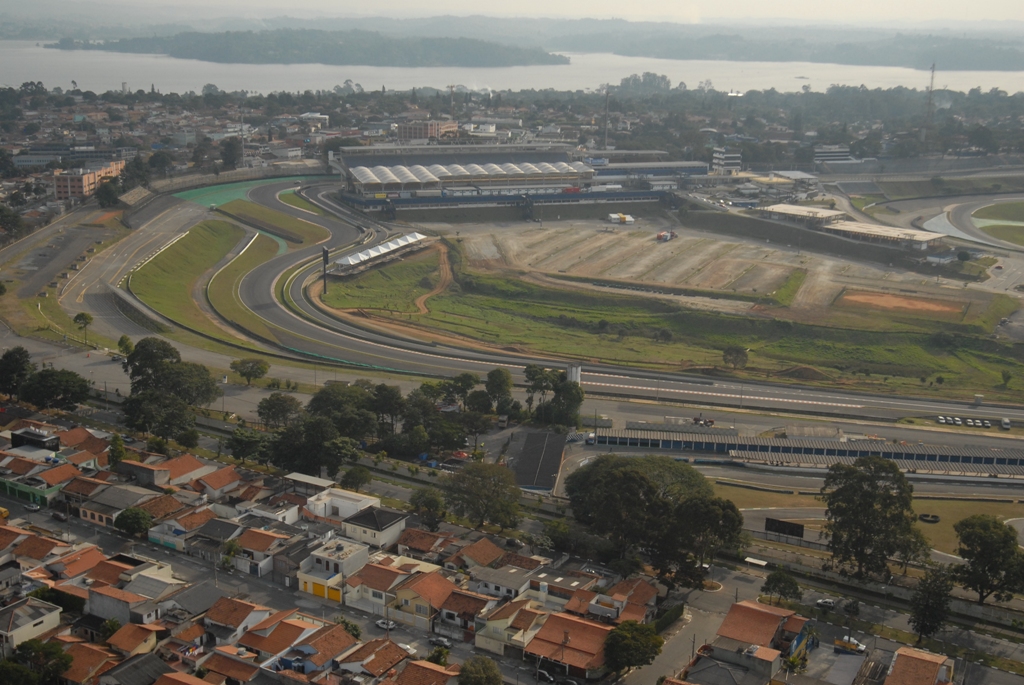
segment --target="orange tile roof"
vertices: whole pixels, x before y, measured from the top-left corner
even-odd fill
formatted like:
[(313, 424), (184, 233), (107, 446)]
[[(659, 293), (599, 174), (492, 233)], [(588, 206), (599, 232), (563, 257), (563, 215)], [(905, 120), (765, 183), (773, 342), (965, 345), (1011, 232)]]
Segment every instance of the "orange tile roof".
[(80, 450), (70, 454), (64, 454), (64, 458), (70, 463), (78, 466), (91, 460), (97, 459), (97, 455), (84, 450)]
[(169, 471), (169, 479), (176, 480), (186, 475), (205, 467), (205, 465), (194, 456), (190, 454), (183, 454), (178, 457), (167, 460), (159, 464), (160, 467), (165, 468)]
[(91, 546), (66, 555), (65, 555), (51, 564), (52, 567), (61, 563), (64, 567), (62, 574), (68, 578), (72, 578), (87, 572), (100, 563), (106, 560), (105, 554), (97, 546)]
[(316, 625), (299, 619), (289, 619), (279, 622), (266, 636), (260, 635), (253, 630), (248, 631), (239, 639), (237, 644), (263, 653), (278, 654), (296, 643), (306, 631), (318, 629)]
[(284, 493), (273, 497), (269, 501), (270, 504), (285, 503), (295, 504), (303, 508), (308, 502), (308, 498), (302, 495), (295, 493)]
[(72, 579), (68, 579), (55, 583), (54, 588), (56, 590), (63, 593), (86, 600), (88, 599), (88, 588), (75, 584)]
[(203, 681), (212, 685), (224, 685), (228, 679), (224, 675), (211, 671), (208, 671), (202, 678)]
[[(909, 647), (903, 646), (898, 649), (890, 672), (885, 681), (886, 685), (935, 685), (939, 680), (942, 668), (947, 660), (947, 656), (934, 654)], [(948, 682), (951, 674), (947, 672), (945, 676)]]
[(106, 453), (109, 448), (109, 441), (104, 439), (93, 436), (91, 436), (74, 447), (98, 456)]
[(439, 609), (453, 592), (459, 588), (440, 573), (435, 571), (431, 573), (422, 573), (414, 575), (401, 585), (401, 590), (411, 590), (428, 602), (432, 608)]
[(153, 629), (136, 624), (129, 623), (123, 626), (114, 633), (107, 641), (110, 646), (122, 651), (129, 653), (136, 649), (157, 632)]
[(640, 623), (644, 622), (648, 615), (648, 606), (631, 602), (627, 602), (621, 611), (619, 616), (615, 620), (616, 624), (631, 620)]
[(475, 564), (482, 566), (489, 566), (501, 558), (506, 552), (486, 538), (482, 538), (463, 548), (451, 556), (448, 560), (460, 565), (464, 565), (464, 559), (471, 559)]
[[(552, 661), (588, 670), (600, 668), (604, 663), (604, 645), (608, 634), (613, 630), (612, 626), (593, 622), (564, 613), (555, 613), (548, 618), (544, 625), (525, 649), (528, 654), (545, 657)], [(567, 632), (570, 643), (562, 644)]]
[(42, 466), (41, 462), (36, 462), (31, 460), (19, 457), (15, 457), (6, 464), (5, 468), (9, 469), (14, 474), (20, 476), (26, 475), (35, 469)]
[(526, 570), (533, 570), (538, 568), (544, 564), (539, 560), (512, 552), (507, 552), (493, 565), (497, 568), (501, 568), (505, 566), (512, 566)]
[(300, 642), (297, 646), (308, 646), (315, 650), (314, 654), (307, 658), (319, 668), (329, 661), (338, 656), (355, 644), (357, 640), (340, 624), (334, 624), (320, 629)]
[(195, 530), (216, 517), (216, 513), (211, 508), (203, 508), (175, 519), (178, 524), (183, 530), (188, 531)]
[(464, 590), (457, 589), (452, 591), (439, 608), (453, 612), (460, 617), (468, 621), (473, 621), (485, 608), (489, 604), (497, 600), (492, 597), (483, 595)]
[(522, 608), (530, 603), (530, 599), (522, 599), (509, 602), (504, 605), (499, 607), (487, 616), (487, 620), (501, 620), (512, 617)]
[(606, 592), (609, 595), (621, 594), (626, 596), (629, 601), (638, 604), (648, 604), (657, 597), (658, 593), (657, 589), (651, 584), (640, 578), (632, 578), (621, 581)]
[(73, 659), (72, 664), (61, 676), (71, 683), (82, 683), (94, 677), (103, 671), (107, 670), (118, 662), (115, 655), (95, 645), (88, 643), (76, 643), (67, 647), (65, 653), (71, 655)]
[(374, 590), (384, 592), (390, 589), (407, 574), (400, 570), (377, 564), (366, 564), (359, 572), (347, 578), (345, 582), (351, 586), (365, 585)]
[(86, 574), (86, 577), (92, 580), (101, 581), (109, 585), (113, 585), (120, 581), (120, 575), (126, 571), (132, 569), (129, 565), (107, 559), (99, 563)]
[(298, 615), (299, 609), (286, 609), (274, 612), (251, 628), (250, 630), (257, 631), (263, 631), (274, 626), (283, 621)]
[(4, 550), (16, 541), (20, 537), (27, 533), (6, 527), (7, 526), (0, 528), (0, 550)]
[(261, 610), (270, 611), (264, 607), (244, 601), (226, 597), (220, 597), (205, 614), (205, 618), (214, 623), (236, 628), (254, 611)]
[(783, 630), (787, 632), (800, 633), (805, 625), (809, 620), (808, 618), (797, 615), (789, 617), (783, 625)]
[(510, 623), (509, 627), (518, 630), (526, 630), (532, 627), (539, 618), (545, 616), (550, 612), (538, 611), (527, 608), (523, 608), (518, 613), (514, 619)]
[(245, 662), (233, 659), (221, 653), (214, 652), (207, 660), (202, 663), (202, 667), (209, 671), (215, 672), (232, 679), (242, 682), (247, 682), (260, 671), (258, 666), (250, 662)]
[(265, 552), (279, 541), (288, 539), (289, 535), (253, 528), (248, 528), (236, 540), (242, 549)]
[(366, 643), (356, 650), (342, 658), (341, 663), (361, 663), (364, 670), (375, 677), (379, 677), (408, 657), (409, 653), (395, 643), (386, 638), (379, 638)]
[(132, 604), (146, 601), (146, 597), (110, 586), (105, 586), (98, 588), (94, 586), (89, 591)]
[(166, 494), (146, 501), (139, 505), (140, 508), (150, 513), (153, 518), (158, 520), (166, 518), (172, 514), (185, 508), (185, 505), (171, 495)]
[(399, 685), (446, 685), (449, 679), (458, 675), (460, 668), (456, 663), (446, 667), (426, 661), (410, 661), (394, 681)]
[(235, 466), (227, 466), (197, 479), (207, 487), (214, 490), (219, 490), (230, 484), (241, 480), (241, 476), (235, 470)]
[(89, 438), (95, 437), (84, 427), (79, 426), (74, 428), (55, 433), (59, 439), (61, 444), (67, 446), (74, 447)]
[(62, 464), (35, 475), (48, 485), (52, 487), (81, 475), (81, 471), (72, 464)]
[(762, 605), (750, 600), (747, 600), (733, 604), (718, 630), (717, 635), (752, 645), (770, 646), (783, 620), (793, 616), (795, 612), (777, 607)]
[(65, 544), (54, 540), (33, 535), (23, 541), (14, 548), (13, 552), (15, 556), (26, 557), (41, 561), (53, 550), (58, 547), (69, 547)]
[(571, 613), (582, 614), (587, 614), (590, 603), (595, 599), (598, 593), (586, 590), (576, 590), (565, 605), (564, 610)]
[(192, 642), (206, 634), (206, 628), (200, 623), (196, 623), (173, 636), (177, 639), (186, 642)]
[(413, 528), (406, 528), (400, 536), (397, 542), (398, 545), (404, 546), (421, 553), (431, 552), (443, 547), (443, 543), (452, 537), (450, 535), (442, 533), (436, 533), (424, 530)]
[(178, 672), (173, 672), (162, 675), (155, 681), (154, 685), (209, 685), (208, 683), (194, 676)]

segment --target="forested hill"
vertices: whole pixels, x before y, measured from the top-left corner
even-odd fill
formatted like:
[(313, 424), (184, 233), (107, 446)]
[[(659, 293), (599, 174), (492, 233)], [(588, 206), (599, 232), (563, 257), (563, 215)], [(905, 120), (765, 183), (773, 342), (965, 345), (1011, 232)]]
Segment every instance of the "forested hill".
[(360, 31), (332, 31), (293, 29), (213, 33), (188, 32), (166, 37), (129, 38), (103, 43), (86, 43), (65, 39), (47, 46), (62, 49), (88, 49), (147, 54), (165, 54), (173, 57), (223, 63), (272, 64), (321, 63), (326, 64), (407, 67), (494, 67), (568, 64), (570, 59), (535, 48), (525, 48), (466, 38), (443, 37), (435, 38), (386, 36), (376, 32)]

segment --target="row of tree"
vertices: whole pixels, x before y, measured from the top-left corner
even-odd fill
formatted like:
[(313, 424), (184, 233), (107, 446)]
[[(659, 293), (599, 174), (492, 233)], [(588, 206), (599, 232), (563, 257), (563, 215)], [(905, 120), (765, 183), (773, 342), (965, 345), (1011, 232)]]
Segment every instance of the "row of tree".
[(87, 399), (90, 387), (88, 380), (72, 371), (49, 368), (38, 369), (27, 349), (21, 346), (17, 346), (5, 351), (0, 358), (0, 392), (42, 408), (50, 408), (70, 410)]

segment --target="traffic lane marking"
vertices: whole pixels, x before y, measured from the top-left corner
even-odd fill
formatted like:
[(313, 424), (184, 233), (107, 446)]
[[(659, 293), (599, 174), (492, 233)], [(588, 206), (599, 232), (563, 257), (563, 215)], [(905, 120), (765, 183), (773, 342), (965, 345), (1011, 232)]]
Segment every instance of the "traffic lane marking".
[[(804, 399), (769, 397), (754, 395), (712, 392), (705, 390), (690, 390), (671, 388), (661, 388), (659, 392), (692, 395), (697, 395), (754, 401), (759, 400), (764, 401), (834, 407), (863, 409), (866, 405), (834, 402), (827, 402)], [(626, 385), (586, 381), (581, 384), (588, 386), (604, 387), (635, 390), (641, 390), (649, 392), (654, 389), (649, 386), (635, 385)]]

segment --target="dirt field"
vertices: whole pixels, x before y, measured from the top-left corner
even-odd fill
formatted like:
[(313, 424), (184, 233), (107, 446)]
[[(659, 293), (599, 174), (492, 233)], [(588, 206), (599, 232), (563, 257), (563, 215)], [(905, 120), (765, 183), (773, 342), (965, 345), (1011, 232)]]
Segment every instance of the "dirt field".
[(909, 311), (928, 314), (961, 314), (965, 304), (952, 302), (897, 295), (886, 293), (859, 291), (847, 291), (836, 304), (841, 305), (864, 306), (877, 309)]

